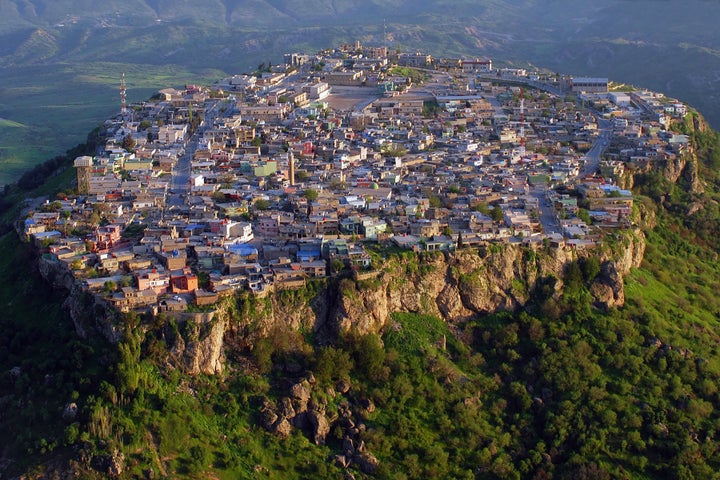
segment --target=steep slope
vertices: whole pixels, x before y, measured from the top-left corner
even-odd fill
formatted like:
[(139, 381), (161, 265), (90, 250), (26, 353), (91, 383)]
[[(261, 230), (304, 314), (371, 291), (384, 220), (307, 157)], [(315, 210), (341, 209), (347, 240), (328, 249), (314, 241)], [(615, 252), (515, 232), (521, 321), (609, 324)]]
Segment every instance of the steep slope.
[[(71, 321), (48, 301), (43, 321), (27, 323), (30, 296), (50, 290), (27, 275), (26, 266), (38, 260), (6, 235), (1, 241), (5, 251), (18, 253), (4, 257), (5, 280), (21, 287), (0, 289), (7, 310), (1, 332), (3, 404), (11, 414), (0, 419), (3, 435), (3, 475), (98, 477), (248, 478), (337, 478), (346, 473), (365, 478), (396, 478), (399, 471), (416, 478), (515, 478), (710, 477), (720, 464), (717, 434), (720, 370), (718, 328), (719, 259), (686, 213), (674, 215), (676, 207), (714, 198), (717, 181), (710, 168), (719, 140), (693, 115), (683, 127), (697, 145), (684, 167), (696, 162), (704, 191), (686, 192), (687, 182), (672, 169), (662, 176), (665, 202), (642, 201), (648, 240), (638, 231), (608, 242), (608, 248), (592, 252), (512, 245), (463, 250), (454, 254), (423, 255), (377, 250), (372, 258), (380, 274), (309, 284), (306, 288), (257, 298), (248, 294), (226, 300), (219, 312), (152, 317), (125, 316), (112, 323), (123, 337), (117, 345), (103, 343), (87, 329), (95, 344), (71, 336)], [(87, 304), (92, 324), (108, 325), (107, 311)], [(51, 265), (41, 262), (43, 272), (59, 284), (72, 285), (51, 272)]]

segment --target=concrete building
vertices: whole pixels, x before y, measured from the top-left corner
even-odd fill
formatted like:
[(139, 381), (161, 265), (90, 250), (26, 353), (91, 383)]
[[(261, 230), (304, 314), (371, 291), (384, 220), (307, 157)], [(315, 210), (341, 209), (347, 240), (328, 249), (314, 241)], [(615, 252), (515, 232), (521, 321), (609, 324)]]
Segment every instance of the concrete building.
[(492, 60), (482, 60), (477, 59), (473, 60), (461, 60), (462, 69), (464, 73), (487, 73), (493, 71)]
[(590, 77), (573, 77), (571, 81), (571, 86), (572, 92), (577, 93), (583, 92), (590, 93), (608, 93), (608, 78)]

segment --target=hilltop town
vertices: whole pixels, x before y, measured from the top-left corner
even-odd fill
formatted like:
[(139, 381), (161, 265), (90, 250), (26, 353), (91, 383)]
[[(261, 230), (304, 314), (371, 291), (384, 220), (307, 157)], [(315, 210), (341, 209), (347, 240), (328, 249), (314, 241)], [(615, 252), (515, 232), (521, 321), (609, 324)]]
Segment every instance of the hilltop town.
[(605, 78), (583, 78), (517, 69), (495, 69), (491, 60), (435, 58), (423, 53), (400, 53), (356, 43), (312, 54), (288, 54), (280, 65), (259, 65), (256, 72), (224, 78), (211, 87), (166, 88), (146, 102), (126, 106), (123, 84), (121, 114), (104, 124), (105, 146), (95, 155), (74, 159), (78, 185), (26, 211), (21, 227), (25, 236), (44, 251), (44, 259), (67, 267), (84, 289), (121, 311), (184, 311), (211, 305), (241, 289), (261, 296), (272, 290), (302, 287), (309, 281), (339, 274), (373, 275), (377, 257), (390, 250), (447, 251), (493, 242), (531, 243), (591, 250), (610, 232), (632, 227), (636, 216), (625, 170), (648, 171), (659, 162), (672, 162), (690, 149), (688, 137), (671, 132), (670, 125), (688, 114), (686, 105), (655, 92), (616, 88)]

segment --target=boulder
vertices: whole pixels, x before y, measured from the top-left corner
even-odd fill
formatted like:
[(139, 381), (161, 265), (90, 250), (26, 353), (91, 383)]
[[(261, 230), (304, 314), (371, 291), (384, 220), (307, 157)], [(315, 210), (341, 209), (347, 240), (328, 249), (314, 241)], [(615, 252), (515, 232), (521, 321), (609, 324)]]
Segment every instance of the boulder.
[(370, 475), (374, 474), (379, 464), (379, 460), (373, 455), (369, 453), (365, 452), (355, 457), (356, 462), (363, 473)]
[(327, 434), (330, 432), (330, 426), (325, 416), (319, 412), (314, 410), (308, 412), (308, 418), (311, 430), (311, 437), (316, 445), (324, 445)]
[(278, 413), (280, 417), (291, 419), (296, 416), (296, 413), (293, 406), (291, 399), (287, 397), (283, 397), (280, 402)]
[(310, 391), (310, 385), (308, 381), (303, 381), (292, 386), (290, 391), (293, 405), (296, 415), (307, 411), (309, 401), (311, 396)]
[(109, 458), (109, 464), (107, 470), (108, 475), (113, 478), (116, 478), (121, 476), (124, 470), (124, 454), (116, 449), (113, 453)]
[(308, 411), (299, 413), (292, 419), (292, 425), (297, 428), (304, 431), (304, 432), (308, 432), (310, 429), (308, 415)]
[(344, 394), (348, 393), (351, 388), (351, 385), (349, 380), (344, 379), (337, 381), (336, 387), (335, 387), (338, 393), (343, 394)]
[(342, 450), (347, 456), (351, 457), (356, 453), (355, 444), (353, 440), (349, 436), (345, 436), (343, 440)]
[(269, 431), (272, 431), (273, 427), (279, 419), (278, 415), (271, 409), (266, 409), (262, 411), (261, 422), (264, 428)]
[(334, 457), (335, 463), (336, 465), (341, 468), (345, 469), (349, 467), (351, 462), (350, 463), (350, 459), (344, 455), (337, 455)]
[(274, 425), (273, 432), (281, 438), (286, 438), (291, 435), (292, 430), (292, 426), (290, 422), (289, 422), (287, 418), (283, 418)]
[(64, 408), (62, 416), (63, 420), (71, 421), (75, 419), (77, 415), (78, 411), (78, 405), (74, 402), (69, 402)]

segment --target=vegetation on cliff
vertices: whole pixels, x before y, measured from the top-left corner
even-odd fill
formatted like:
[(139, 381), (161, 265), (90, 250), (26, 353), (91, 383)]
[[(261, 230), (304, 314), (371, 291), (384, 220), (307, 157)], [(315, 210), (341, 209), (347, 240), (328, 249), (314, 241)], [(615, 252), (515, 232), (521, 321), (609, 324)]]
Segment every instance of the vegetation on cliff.
[[(60, 297), (26, 270), (36, 259), (9, 234), (0, 238), (3, 256), (0, 301), (7, 308), (0, 329), (0, 359), (4, 414), (0, 422), (6, 474), (76, 471), (82, 478), (307, 478), (338, 478), (347, 470), (357, 478), (711, 478), (720, 468), (719, 320), (720, 262), (715, 246), (719, 230), (701, 219), (716, 220), (717, 168), (708, 156), (720, 150), (716, 135), (689, 122), (705, 192), (684, 193), (682, 178), (655, 194), (649, 177), (638, 178), (636, 188), (654, 198), (641, 204), (658, 226), (645, 232), (647, 248), (641, 265), (628, 260), (623, 307), (597, 305), (598, 278), (604, 275), (602, 257), (569, 255), (528, 249), (513, 251), (498, 246), (460, 252), (456, 263), (444, 256), (388, 255), (382, 276), (358, 281), (347, 278), (261, 299), (248, 295), (229, 299), (217, 317), (125, 317), (123, 341), (118, 345), (76, 339), (71, 321), (59, 310)], [(227, 321), (222, 375), (207, 375), (186, 369), (191, 343), (213, 342), (213, 328)], [(503, 286), (482, 302), (462, 297), (461, 290), (482, 292), (490, 274)], [(338, 329), (338, 317), (329, 312), (375, 319)], [(629, 236), (608, 245), (608, 251), (635, 241)], [(422, 291), (437, 295), (423, 302)]]

